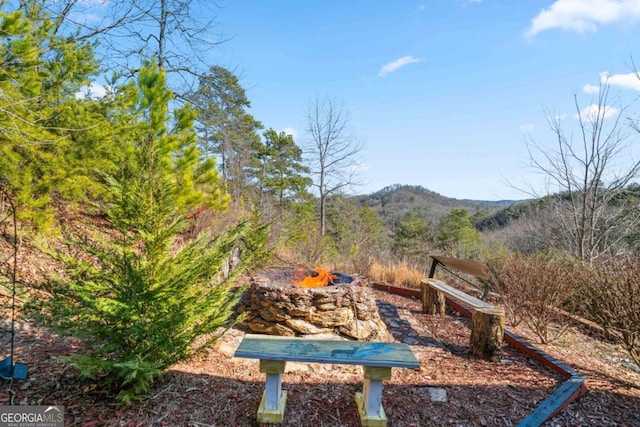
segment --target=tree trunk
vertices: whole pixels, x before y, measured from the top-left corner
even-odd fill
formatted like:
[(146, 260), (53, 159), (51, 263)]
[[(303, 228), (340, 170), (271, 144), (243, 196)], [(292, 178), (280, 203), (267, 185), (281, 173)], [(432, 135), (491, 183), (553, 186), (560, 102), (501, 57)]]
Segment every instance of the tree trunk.
[(444, 315), (446, 310), (445, 297), (444, 293), (438, 291), (432, 288), (426, 283), (421, 283), (422, 294), (423, 312), (429, 314), (433, 314)]
[(471, 353), (476, 356), (485, 360), (499, 362), (504, 332), (504, 310), (500, 308), (478, 308), (473, 310), (472, 321), (472, 329), (470, 343)]

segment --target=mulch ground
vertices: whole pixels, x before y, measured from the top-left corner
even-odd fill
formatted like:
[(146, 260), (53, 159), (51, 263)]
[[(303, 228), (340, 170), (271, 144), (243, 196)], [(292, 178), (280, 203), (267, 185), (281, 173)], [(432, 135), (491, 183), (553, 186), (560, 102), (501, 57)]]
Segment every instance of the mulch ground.
[[(60, 338), (49, 330), (32, 324), (21, 324), (16, 336), (16, 361), (29, 364), (29, 381), (16, 381), (11, 387), (14, 404), (64, 405), (66, 426), (257, 426), (255, 416), (264, 385), (264, 374), (258, 373), (258, 361), (231, 357), (244, 334), (241, 329), (232, 329), (208, 352), (186, 362), (173, 366), (141, 401), (126, 407), (113, 403), (113, 392), (98, 383), (79, 379), (75, 371), (57, 358), (79, 350), (81, 345), (73, 340)], [(505, 344), (501, 361), (494, 364), (471, 358), (468, 348), (470, 330), (468, 320), (453, 313), (441, 317), (424, 315), (418, 300), (373, 290), (382, 316), (389, 328), (389, 341), (409, 343), (421, 364), (420, 370), (394, 369), (392, 378), (384, 384), (383, 403), (390, 426), (514, 426), (562, 383), (563, 378)], [(573, 330), (561, 343), (539, 347), (587, 376), (589, 392), (546, 424), (552, 426), (640, 426), (640, 373), (624, 366), (624, 355), (618, 348)], [(289, 392), (283, 426), (360, 426), (353, 395), (362, 388), (362, 369), (356, 366), (288, 363), (283, 379), (283, 388)], [(0, 403), (7, 404), (11, 396), (6, 388), (0, 395)], [(516, 331), (533, 342), (527, 331)], [(447, 401), (438, 401), (444, 393)]]

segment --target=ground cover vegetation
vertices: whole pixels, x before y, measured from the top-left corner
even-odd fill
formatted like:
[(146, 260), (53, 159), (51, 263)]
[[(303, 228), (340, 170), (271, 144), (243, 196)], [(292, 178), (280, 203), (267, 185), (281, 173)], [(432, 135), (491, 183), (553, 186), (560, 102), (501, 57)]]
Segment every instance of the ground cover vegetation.
[[(28, 303), (21, 315), (35, 315), (64, 335), (80, 338), (87, 348), (68, 359), (80, 374), (101, 378), (124, 403), (142, 396), (169, 365), (182, 361), (213, 342), (237, 320), (232, 310), (242, 291), (240, 279), (266, 265), (326, 267), (404, 286), (416, 286), (425, 275), (430, 253), (488, 262), (495, 276), (489, 282), (496, 302), (505, 306), (511, 325), (525, 324), (544, 343), (560, 338), (573, 315), (600, 324), (608, 338), (621, 344), (635, 364), (640, 366), (640, 194), (638, 162), (623, 171), (610, 169), (638, 135), (637, 126), (607, 115), (608, 89), (603, 85), (596, 112), (580, 118), (580, 140), (574, 142), (559, 122), (550, 122), (558, 145), (553, 151), (531, 142), (531, 163), (557, 183), (558, 191), (517, 202), (478, 202), (449, 199), (423, 188), (397, 185), (366, 196), (348, 196), (357, 180), (353, 173), (361, 143), (352, 135), (343, 105), (332, 99), (312, 99), (306, 114), (311, 144), (303, 147), (291, 136), (267, 127), (249, 113), (251, 103), (234, 72), (218, 65), (190, 66), (192, 88), (179, 92), (166, 77), (178, 60), (162, 49), (162, 42), (127, 73), (113, 65), (116, 58), (96, 55), (96, 43), (109, 36), (110, 24), (91, 32), (74, 31), (68, 13), (45, 8), (39, 1), (26, 0), (13, 7), (11, 2), (0, 1), (0, 181), (15, 206), (20, 227), (19, 240), (36, 246), (64, 266), (53, 274), (20, 284)], [(112, 83), (104, 96), (82, 96), (82, 89), (100, 75)], [(69, 211), (81, 213), (82, 225), (66, 221)], [(159, 16), (166, 17), (173, 2), (160, 2)], [(9, 286), (10, 272), (0, 271), (3, 286)], [(127, 11), (125, 1), (113, 3)], [(160, 32), (167, 21), (157, 20)]]

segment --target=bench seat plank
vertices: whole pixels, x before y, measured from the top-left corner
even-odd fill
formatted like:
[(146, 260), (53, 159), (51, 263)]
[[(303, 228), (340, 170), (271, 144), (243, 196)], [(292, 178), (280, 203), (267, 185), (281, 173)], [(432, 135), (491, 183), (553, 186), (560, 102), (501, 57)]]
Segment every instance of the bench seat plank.
[(450, 298), (455, 300), (472, 308), (484, 308), (489, 309), (494, 307), (491, 304), (474, 297), (447, 284), (438, 280), (432, 279), (425, 279), (421, 281), (430, 287), (445, 294)]
[(346, 364), (376, 367), (396, 367), (417, 369), (420, 365), (418, 361), (408, 345), (400, 343), (367, 342), (332, 340), (321, 340), (247, 334), (235, 352), (234, 357), (261, 359), (266, 360), (280, 360), (297, 362)]

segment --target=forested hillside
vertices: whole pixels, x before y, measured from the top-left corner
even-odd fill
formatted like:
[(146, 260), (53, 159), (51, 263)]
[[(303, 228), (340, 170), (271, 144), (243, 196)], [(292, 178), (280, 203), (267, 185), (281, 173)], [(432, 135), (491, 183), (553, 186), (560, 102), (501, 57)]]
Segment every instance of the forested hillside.
[(507, 200), (501, 201), (461, 200), (447, 197), (420, 186), (413, 186), (396, 184), (367, 195), (357, 196), (353, 199), (363, 206), (367, 206), (373, 209), (389, 227), (393, 227), (397, 221), (409, 212), (413, 212), (430, 219), (432, 223), (437, 223), (441, 217), (453, 209), (467, 209), (472, 216), (487, 216), (519, 202)]

